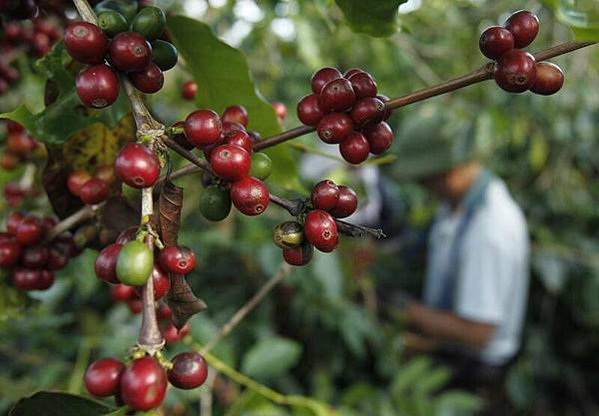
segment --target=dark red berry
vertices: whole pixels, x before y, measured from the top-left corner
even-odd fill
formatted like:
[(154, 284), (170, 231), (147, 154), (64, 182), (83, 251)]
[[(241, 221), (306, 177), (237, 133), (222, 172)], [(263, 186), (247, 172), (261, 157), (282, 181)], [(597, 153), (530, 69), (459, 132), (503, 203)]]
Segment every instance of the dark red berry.
[(154, 185), (158, 179), (160, 174), (160, 163), (156, 155), (149, 149), (143, 145), (135, 143), (129, 143), (122, 148), (117, 156), (115, 163), (115, 172), (118, 177), (129, 186), (139, 189), (149, 187)]
[(366, 128), (363, 133), (367, 140), (369, 144), (371, 153), (377, 155), (385, 153), (391, 146), (393, 142), (394, 138), (393, 132), (390, 126), (385, 122), (380, 122), (373, 126)]
[(366, 72), (360, 68), (351, 68), (347, 70), (343, 75), (344, 78), (348, 79), (354, 74)]
[(88, 368), (84, 376), (84, 383), (87, 390), (91, 394), (98, 397), (109, 397), (118, 393), (121, 379), (126, 367), (122, 362), (114, 358), (104, 358), (92, 363)]
[[(386, 107), (383, 113), (383, 121), (386, 121), (392, 114), (392, 110), (391, 110), (387, 108)], [(389, 97), (386, 96), (382, 94), (378, 94), (376, 98), (377, 98), (384, 103), (388, 103), (386, 102), (389, 101)]]
[(20, 133), (25, 131), (25, 130), (24, 126), (17, 122), (12, 120), (7, 120), (6, 126), (7, 128), (8, 133)]
[(331, 81), (324, 86), (321, 90), (319, 97), (320, 108), (321, 108), (326, 112), (342, 112), (351, 108), (354, 104), (356, 100), (356, 95), (350, 81), (344, 78), (340, 78)]
[(181, 94), (183, 98), (190, 101), (195, 99), (197, 92), (197, 84), (192, 80), (188, 80), (183, 83), (181, 87)]
[(364, 135), (359, 132), (352, 132), (346, 140), (341, 143), (339, 147), (342, 156), (348, 163), (357, 164), (364, 162), (368, 158), (370, 151), (370, 146)]
[(333, 217), (328, 212), (321, 210), (314, 210), (309, 212), (306, 216), (304, 224), (304, 232), (307, 240), (319, 250), (323, 252), (330, 252), (334, 250), (338, 243), (338, 233), (336, 223)]
[(157, 319), (161, 321), (164, 320), (170, 320), (172, 316), (172, 312), (169, 306), (165, 303), (160, 303), (156, 311), (157, 317)]
[(40, 271), (40, 274), (38, 279), (37, 290), (46, 290), (50, 288), (54, 283), (55, 279), (55, 275), (52, 271), (46, 270), (45, 269)]
[(132, 72), (129, 74), (129, 78), (135, 87), (140, 91), (144, 93), (151, 94), (158, 92), (163, 87), (164, 81), (164, 76), (162, 71), (155, 63), (150, 63), (144, 70), (137, 72)]
[(483, 32), (479, 40), (479, 47), (484, 56), (493, 60), (497, 60), (514, 48), (514, 37), (510, 31), (502, 27), (495, 26), (487, 29)]
[(189, 324), (185, 324), (179, 331), (172, 322), (169, 322), (163, 329), (162, 327), (161, 333), (165, 340), (167, 344), (172, 344), (178, 342), (188, 334), (190, 330)]
[(311, 194), (311, 200), (313, 208), (328, 211), (332, 209), (336, 206), (339, 196), (339, 189), (337, 185), (332, 181), (327, 179), (321, 181), (315, 185)]
[(369, 97), (376, 97), (378, 90), (377, 85), (371, 75), (365, 72), (359, 72), (355, 73), (348, 78), (351, 83), (357, 99)]
[(357, 128), (361, 128), (381, 122), (385, 115), (385, 106), (383, 102), (377, 98), (373, 97), (367, 97), (359, 100), (354, 106), (351, 111), (351, 117), (354, 124)]
[(27, 156), (35, 149), (36, 145), (36, 141), (27, 134), (26, 132), (20, 133), (9, 134), (9, 135), (6, 141), (6, 146), (8, 150), (12, 153), (16, 155), (23, 156)]
[(99, 64), (104, 62), (104, 58), (108, 49), (109, 42), (107, 37), (99, 27), (93, 24), (86, 22), (79, 21), (70, 23), (66, 29), (64, 37), (64, 43), (68, 53), (76, 60), (85, 64)]
[(55, 239), (54, 239), (51, 246), (63, 252), (68, 256), (71, 257), (77, 256), (82, 250), (75, 244), (74, 237), (70, 234), (66, 233), (61, 235)]
[(270, 195), (267, 186), (261, 180), (251, 177), (246, 177), (233, 183), (230, 190), (230, 197), (233, 204), (239, 211), (246, 215), (251, 216), (259, 215), (266, 210), (270, 200)]
[(70, 258), (68, 254), (58, 246), (58, 247), (52, 246), (49, 251), (49, 255), (46, 267), (49, 271), (56, 271), (64, 268), (68, 263)]
[[(166, 272), (157, 264), (154, 264), (152, 272), (153, 291), (155, 302), (161, 299), (170, 291), (171, 283), (170, 279)], [(142, 289), (142, 285), (135, 288), (137, 295), (141, 297)]]
[(279, 122), (283, 122), (285, 119), (287, 115), (287, 107), (283, 103), (276, 101), (271, 103), (276, 115)]
[(331, 113), (322, 118), (317, 127), (317, 134), (323, 142), (330, 144), (337, 144), (346, 139), (353, 130), (353, 123), (351, 117), (344, 113)]
[(142, 300), (138, 298), (127, 300), (126, 303), (129, 310), (132, 314), (136, 315), (140, 314), (143, 310), (143, 302)]
[(165, 371), (158, 361), (153, 357), (148, 356), (134, 360), (126, 369), (122, 374), (120, 388), (121, 396), (125, 404), (138, 411), (149, 410), (158, 407), (164, 399), (167, 385), (167, 380)]
[(13, 235), (16, 235), (19, 226), (25, 217), (24, 213), (20, 211), (13, 211), (8, 215), (7, 219), (6, 228), (7, 232)]
[(283, 257), (286, 262), (291, 265), (296, 266), (301, 266), (305, 265), (309, 263), (313, 256), (313, 246), (308, 241), (304, 241), (302, 244), (297, 247), (283, 250)]
[(243, 132), (247, 132), (245, 126), (239, 123), (235, 122), (222, 122), (222, 136), (227, 136), (231, 135), (236, 132), (240, 131)]
[(111, 286), (111, 296), (114, 301), (119, 302), (125, 302), (136, 298), (136, 294), (135, 289), (131, 286), (125, 285), (121, 283)]
[(169, 273), (180, 275), (185, 275), (190, 273), (194, 269), (196, 262), (195, 254), (190, 248), (183, 246), (168, 246), (160, 251), (159, 262), (162, 268)]
[(22, 253), (21, 261), (23, 266), (27, 268), (36, 269), (43, 268), (41, 267), (45, 266), (49, 258), (49, 251), (47, 247), (43, 246), (31, 246), (25, 248)]
[(248, 123), (248, 115), (247, 111), (244, 106), (238, 105), (232, 105), (234, 106), (227, 107), (222, 114), (221, 118), (222, 122), (233, 122), (238, 123), (246, 127), (247, 127)]
[(229, 145), (221, 145), (212, 151), (210, 158), (210, 164), (215, 174), (221, 178), (230, 181), (235, 181), (243, 178), (248, 175), (251, 165), (251, 157), (249, 153), (239, 146)]
[(44, 230), (41, 223), (40, 219), (32, 215), (28, 215), (22, 220), (17, 229), (16, 234), (16, 239), (21, 245), (25, 246), (29, 246), (34, 245), (40, 243), (44, 236)]
[(11, 280), (14, 286), (18, 289), (27, 291), (34, 290), (38, 290), (42, 278), (40, 270), (34, 269), (20, 268), (16, 268), (12, 273)]
[(150, 44), (141, 34), (134, 32), (123, 32), (116, 35), (111, 42), (109, 50), (110, 54), (110, 62), (118, 69), (125, 72), (142, 71), (151, 63), (152, 55), (152, 49)]
[(210, 109), (202, 109), (193, 112), (186, 117), (184, 128), (185, 134), (188, 140), (193, 144), (198, 147), (212, 144), (218, 141), (221, 136), (222, 130), (222, 124), (219, 115)]
[(119, 283), (116, 273), (116, 263), (120, 252), (122, 248), (122, 244), (114, 243), (101, 250), (96, 259), (95, 264), (95, 273), (97, 277), (110, 283), (117, 284)]
[(494, 78), (497, 84), (504, 90), (510, 92), (517, 93), (526, 91), (533, 86), (536, 80), (536, 71), (535, 58), (529, 53), (519, 50), (512, 50), (501, 57), (495, 65), (494, 72)]
[(79, 195), (83, 203), (90, 205), (95, 205), (100, 203), (106, 200), (110, 193), (110, 189), (108, 185), (104, 180), (97, 178), (93, 178), (89, 180), (81, 187)]
[(132, 240), (135, 238), (139, 228), (138, 226), (130, 226), (122, 231), (117, 237), (116, 241), (114, 242), (123, 245)]
[(46, 216), (41, 219), (42, 228), (43, 227), (45, 231), (45, 232), (49, 232), (52, 228), (58, 224), (58, 221), (56, 217), (52, 216)]
[(536, 80), (534, 85), (529, 89), (534, 93), (542, 95), (551, 95), (557, 93), (562, 87), (564, 83), (564, 75), (561, 69), (555, 64), (547, 62), (541, 62), (536, 64)]
[(343, 77), (341, 73), (337, 69), (329, 67), (324, 67), (315, 72), (312, 76), (311, 81), (311, 87), (313, 92), (318, 95), (324, 86), (333, 80), (338, 79)]
[(319, 102), (318, 96), (314, 94), (310, 94), (303, 97), (299, 102), (297, 108), (297, 114), (299, 119), (303, 124), (311, 126), (316, 126), (325, 115), (325, 112), (321, 108)]
[(236, 146), (240, 147), (250, 154), (253, 152), (253, 143), (248, 132), (236, 130), (227, 135), (226, 134), (225, 143), (227, 144)]
[(0, 241), (0, 268), (6, 268), (10, 267), (14, 265), (18, 262), (22, 252), (21, 245), (15, 240), (11, 237), (12, 238)]
[(167, 374), (169, 382), (174, 386), (181, 389), (193, 389), (202, 385), (206, 380), (208, 373), (208, 366), (205, 360), (200, 354), (193, 352), (184, 352), (175, 356), (172, 361), (173, 367), (169, 369)]
[(76, 87), (77, 93), (82, 103), (89, 107), (100, 108), (104, 108), (115, 102), (119, 94), (119, 82), (117, 77), (113, 70), (104, 64), (89, 67), (81, 71), (76, 78)]
[(67, 180), (67, 188), (69, 189), (70, 193), (76, 196), (79, 196), (80, 190), (83, 185), (92, 178), (90, 174), (86, 171), (80, 170), (74, 170), (69, 176)]
[(539, 29), (539, 21), (536, 15), (528, 11), (521, 10), (512, 14), (505, 22), (504, 27), (511, 32), (514, 38), (514, 44), (515, 48), (520, 49), (525, 47), (531, 44), (537, 36)]
[(50, 38), (47, 34), (39, 32), (34, 33), (33, 47), (36, 57), (42, 57), (50, 52), (52, 46), (52, 42)]
[(358, 199), (356, 193), (352, 188), (345, 186), (339, 186), (340, 193), (338, 202), (334, 209), (329, 212), (336, 218), (345, 218), (351, 215), (356, 211), (358, 203)]

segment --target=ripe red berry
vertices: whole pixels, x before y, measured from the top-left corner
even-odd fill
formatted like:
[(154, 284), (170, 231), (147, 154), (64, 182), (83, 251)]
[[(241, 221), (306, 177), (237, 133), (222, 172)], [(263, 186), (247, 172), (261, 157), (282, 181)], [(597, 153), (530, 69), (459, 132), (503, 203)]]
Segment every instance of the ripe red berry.
[(236, 130), (226, 135), (225, 142), (226, 144), (240, 147), (250, 154), (250, 156), (253, 151), (253, 143), (248, 133), (244, 131)]
[(304, 224), (304, 232), (307, 240), (319, 250), (323, 252), (330, 252), (334, 250), (338, 243), (338, 233), (336, 223), (333, 217), (328, 212), (321, 210), (314, 210), (309, 212), (306, 216)]
[(342, 112), (347, 110), (353, 106), (356, 100), (356, 95), (350, 81), (344, 78), (340, 78), (331, 81), (324, 86), (321, 90), (319, 97), (320, 108), (327, 112)]
[(512, 14), (505, 22), (504, 27), (511, 32), (514, 38), (514, 44), (515, 48), (520, 49), (525, 47), (531, 44), (537, 36), (539, 29), (539, 21), (536, 15), (528, 11), (521, 10)]
[(334, 217), (339, 218), (345, 218), (351, 215), (356, 211), (358, 203), (358, 199), (356, 193), (352, 188), (345, 186), (339, 186), (339, 199), (336, 206), (330, 212)]
[(157, 308), (156, 310), (157, 318), (159, 321), (166, 320), (170, 320), (172, 316), (172, 312), (169, 306), (165, 303), (160, 303)]
[(44, 230), (42, 226), (41, 221), (36, 217), (32, 215), (28, 215), (21, 221), (16, 231), (16, 239), (21, 245), (25, 246), (29, 246), (34, 245), (40, 243), (44, 236)]
[(187, 335), (190, 330), (189, 324), (185, 324), (179, 331), (171, 321), (166, 326), (162, 328), (161, 333), (165, 340), (167, 344), (172, 344), (177, 342)]
[(325, 112), (321, 109), (318, 96), (314, 94), (310, 94), (303, 97), (299, 102), (297, 106), (297, 114), (299, 119), (303, 124), (311, 126), (316, 126), (325, 115)]
[(348, 79), (353, 75), (359, 73), (366, 72), (360, 68), (351, 68), (347, 70), (343, 75), (344, 78)]
[(506, 91), (515, 93), (524, 92), (533, 86), (536, 80), (536, 73), (535, 58), (529, 53), (519, 50), (512, 50), (501, 57), (495, 65), (494, 72), (494, 78), (498, 86)]
[(278, 120), (282, 123), (285, 119), (287, 115), (287, 107), (283, 103), (276, 101), (271, 103), (274, 110)]
[(479, 40), (479, 47), (484, 56), (493, 60), (497, 60), (514, 48), (514, 37), (510, 31), (502, 27), (495, 26), (487, 29), (483, 32)]
[(80, 170), (74, 170), (69, 176), (67, 180), (67, 188), (69, 189), (70, 193), (76, 196), (79, 196), (80, 190), (83, 185), (92, 178), (90, 174), (86, 171)]
[(52, 229), (52, 228), (58, 224), (58, 221), (56, 217), (52, 216), (46, 216), (41, 219), (42, 227), (44, 228), (45, 232), (47, 232)]
[(122, 248), (122, 244), (114, 243), (101, 250), (96, 259), (95, 264), (95, 273), (97, 277), (110, 283), (117, 284), (119, 283), (116, 273), (116, 263), (120, 252)]
[(353, 131), (353, 123), (351, 117), (344, 113), (331, 113), (322, 118), (317, 127), (317, 134), (323, 142), (330, 144), (336, 144), (340, 143), (347, 138), (349, 134)]
[(47, 247), (43, 246), (31, 246), (25, 248), (22, 253), (21, 263), (24, 267), (33, 269), (37, 269), (41, 268), (46, 265), (49, 258), (49, 251)]
[(181, 94), (183, 98), (190, 101), (195, 99), (197, 92), (197, 84), (192, 80), (188, 80), (183, 83), (181, 87)]
[(137, 411), (148, 410), (158, 407), (164, 399), (167, 385), (167, 380), (165, 371), (158, 361), (153, 357), (147, 356), (135, 360), (126, 368), (121, 377), (120, 390), (121, 396), (125, 404)]
[(37, 290), (46, 290), (50, 288), (53, 284), (55, 280), (55, 276), (53, 272), (45, 269), (40, 271), (39, 278), (38, 276)]
[(221, 119), (222, 122), (229, 122), (238, 123), (247, 128), (248, 122), (248, 115), (247, 111), (244, 106), (238, 105), (234, 105), (226, 108), (222, 114)]
[(58, 246), (59, 247), (51, 247), (49, 251), (49, 255), (48, 260), (46, 264), (46, 268), (50, 271), (56, 271), (64, 268), (68, 263), (70, 258), (68, 254)]
[(14, 286), (18, 289), (26, 291), (34, 290), (38, 290), (42, 278), (40, 270), (23, 268), (15, 268), (12, 273), (11, 280)]
[(117, 237), (116, 241), (114, 242), (123, 245), (132, 240), (136, 237), (139, 227), (137, 226), (130, 226), (122, 231)]
[(134, 298), (127, 301), (126, 302), (128, 308), (132, 314), (136, 315), (140, 314), (143, 310), (143, 301), (138, 298)]
[(352, 132), (346, 140), (341, 143), (339, 147), (342, 156), (348, 163), (357, 164), (364, 162), (368, 158), (370, 151), (370, 146), (367, 140), (363, 134), (359, 132)]
[(185, 135), (190, 142), (196, 146), (199, 147), (212, 144), (218, 141), (221, 136), (222, 130), (222, 124), (219, 115), (210, 109), (202, 109), (193, 112), (186, 118), (184, 127)]
[(351, 83), (357, 99), (369, 97), (376, 97), (378, 90), (377, 84), (370, 74), (363, 72), (358, 72), (351, 75), (348, 79)]
[(313, 246), (308, 241), (304, 241), (302, 244), (297, 247), (283, 250), (283, 257), (286, 262), (291, 265), (296, 266), (301, 266), (305, 265), (309, 263), (313, 256)]
[[(171, 285), (171, 281), (168, 275), (159, 265), (155, 263), (152, 272), (153, 292), (155, 301), (162, 299), (170, 290)], [(136, 286), (135, 289), (137, 295), (141, 297), (142, 291), (142, 286)]]
[(222, 136), (228, 136), (238, 131), (247, 132), (246, 127), (241, 124), (237, 122), (222, 122)]
[(394, 139), (393, 132), (390, 126), (385, 122), (380, 122), (373, 126), (366, 128), (363, 133), (367, 140), (369, 144), (371, 153), (377, 155), (385, 153), (391, 146)]
[(36, 141), (32, 138), (25, 132), (15, 133), (9, 135), (6, 141), (6, 146), (9, 151), (13, 154), (21, 156), (27, 156), (35, 149), (36, 145)]
[(88, 368), (84, 376), (84, 383), (87, 390), (90, 394), (99, 397), (106, 397), (114, 395), (118, 393), (122, 375), (126, 368), (122, 362), (114, 358), (104, 358), (92, 363)]
[(129, 78), (135, 87), (140, 91), (149, 94), (157, 93), (163, 86), (164, 82), (164, 76), (162, 71), (155, 63), (150, 63), (146, 68), (141, 71), (129, 73)]
[(337, 185), (332, 181), (327, 179), (328, 180), (323, 180), (316, 184), (313, 189), (311, 195), (311, 201), (314, 209), (318, 209), (328, 211), (332, 209), (336, 206), (339, 196), (339, 189)]
[(169, 370), (167, 374), (169, 382), (174, 386), (181, 389), (193, 389), (202, 385), (206, 380), (208, 373), (208, 366), (204, 359), (200, 354), (193, 352), (184, 352), (175, 356), (172, 361), (173, 367)]
[(7, 268), (12, 266), (16, 264), (19, 260), (22, 251), (21, 246), (17, 241), (12, 238), (0, 241), (0, 268)]
[(160, 163), (156, 155), (149, 149), (143, 145), (135, 143), (127, 143), (120, 151), (117, 156), (115, 163), (115, 172), (120, 179), (128, 185), (134, 188), (140, 189), (149, 187), (155, 184), (159, 177), (160, 173)]
[(270, 195), (267, 187), (261, 180), (251, 177), (246, 177), (233, 183), (230, 190), (230, 197), (233, 204), (239, 211), (246, 215), (251, 216), (259, 215), (266, 210), (270, 200)]
[(136, 298), (136, 294), (135, 289), (131, 286), (125, 285), (120, 283), (115, 285), (111, 286), (111, 296), (114, 301), (119, 302), (125, 302)]
[(134, 32), (123, 32), (116, 35), (111, 42), (109, 50), (110, 54), (110, 62), (118, 69), (125, 72), (142, 71), (151, 63), (152, 55), (152, 49), (150, 44), (141, 34)]
[(534, 85), (529, 89), (534, 93), (542, 95), (551, 95), (557, 93), (562, 88), (564, 81), (564, 75), (561, 69), (555, 64), (547, 62), (541, 62), (536, 64), (536, 80)]
[(168, 246), (160, 251), (159, 262), (162, 268), (169, 273), (180, 275), (185, 275), (189, 273), (194, 269), (196, 262), (195, 254), (190, 248), (183, 246)]
[(117, 77), (113, 70), (104, 64), (94, 65), (81, 71), (76, 78), (76, 91), (82, 103), (88, 107), (99, 108), (104, 108), (115, 102), (119, 94), (119, 82)]
[(82, 201), (83, 202), (88, 205), (95, 205), (100, 203), (106, 200), (110, 193), (110, 189), (108, 185), (104, 180), (97, 178), (92, 178), (85, 183), (80, 189), (79, 195)]
[(350, 113), (353, 123), (357, 128), (361, 128), (381, 122), (385, 115), (385, 106), (382, 101), (375, 97), (367, 97), (361, 99), (355, 104)]
[(337, 69), (329, 67), (323, 67), (315, 72), (312, 76), (311, 81), (311, 87), (313, 92), (318, 95), (324, 86), (333, 80), (338, 79), (343, 77), (341, 73)]
[(24, 213), (20, 211), (14, 211), (9, 214), (7, 218), (6, 229), (9, 234), (16, 235), (19, 226), (25, 217)]
[(109, 42), (107, 37), (99, 27), (93, 24), (86, 22), (79, 21), (70, 23), (66, 29), (64, 37), (64, 43), (68, 53), (76, 60), (85, 64), (99, 64), (104, 62), (104, 58), (108, 49)]
[(229, 145), (220, 145), (211, 152), (210, 160), (210, 164), (215, 174), (221, 178), (230, 181), (235, 181), (243, 178), (248, 175), (251, 165), (251, 157), (249, 153), (239, 146)]

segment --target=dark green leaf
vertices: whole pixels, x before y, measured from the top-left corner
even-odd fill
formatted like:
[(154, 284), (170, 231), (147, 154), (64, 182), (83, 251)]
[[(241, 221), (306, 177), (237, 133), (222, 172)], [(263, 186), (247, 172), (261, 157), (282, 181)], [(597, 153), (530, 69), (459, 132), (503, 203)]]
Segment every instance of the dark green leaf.
[(110, 414), (113, 415), (119, 415), (125, 413), (113, 413), (114, 409), (108, 407), (102, 403), (79, 396), (65, 393), (46, 392), (42, 391), (35, 394), (29, 397), (21, 399), (12, 409), (9, 415), (15, 416), (97, 416)]
[(294, 366), (298, 361), (300, 357), (302, 349), (300, 344), (292, 340), (279, 337), (272, 337), (262, 339), (249, 350), (244, 356), (242, 362), (242, 372), (250, 377), (261, 379), (277, 377), (281, 375)]
[(353, 0), (335, 0), (337, 4), (342, 10), (349, 25), (353, 31), (379, 37), (392, 36), (397, 30), (396, 20), (398, 7), (408, 0), (379, 0), (375, 1)]

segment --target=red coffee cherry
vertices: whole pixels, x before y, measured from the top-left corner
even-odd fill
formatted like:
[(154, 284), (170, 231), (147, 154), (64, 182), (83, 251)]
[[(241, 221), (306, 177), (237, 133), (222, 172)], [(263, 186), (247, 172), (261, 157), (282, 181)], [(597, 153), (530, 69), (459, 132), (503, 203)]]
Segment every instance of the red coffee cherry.
[(79, 196), (84, 204), (91, 205), (95, 205), (100, 203), (106, 200), (110, 193), (110, 189), (107, 183), (101, 179), (97, 178), (92, 178), (85, 183), (80, 189)]
[(501, 57), (495, 65), (494, 72), (494, 79), (499, 87), (506, 91), (514, 93), (518, 93), (526, 91), (533, 86), (536, 80), (536, 73), (535, 58), (529, 53), (519, 50), (512, 50)]
[(134, 32), (123, 32), (116, 35), (111, 42), (109, 50), (110, 54), (110, 62), (118, 69), (125, 72), (142, 71), (151, 63), (152, 55), (152, 49), (150, 44), (141, 34)]
[(515, 48), (520, 49), (525, 47), (531, 44), (537, 36), (539, 29), (539, 21), (536, 15), (528, 11), (521, 10), (512, 14), (505, 22), (504, 27), (511, 32), (514, 38), (514, 44)]
[(202, 109), (193, 112), (186, 117), (184, 128), (185, 135), (191, 143), (198, 147), (209, 145), (218, 141), (221, 136), (222, 130), (222, 124), (219, 115), (210, 109)]
[(222, 122), (229, 122), (238, 123), (247, 128), (248, 122), (248, 113), (244, 106), (238, 105), (234, 105), (226, 108), (222, 114), (221, 119)]
[(51, 246), (65, 253), (67, 256), (72, 257), (79, 255), (83, 249), (78, 248), (74, 241), (74, 239), (72, 235), (68, 233), (65, 233), (54, 239)]
[(189, 334), (190, 328), (188, 324), (185, 324), (179, 331), (171, 321), (160, 331), (165, 340), (167, 344), (171, 344), (175, 343), (179, 341), (187, 335)]
[(321, 210), (314, 210), (309, 212), (306, 216), (304, 224), (304, 232), (307, 240), (319, 250), (323, 252), (330, 252), (334, 250), (338, 243), (338, 233), (336, 223), (332, 216), (328, 212)]
[(138, 189), (150, 187), (154, 185), (159, 178), (160, 172), (160, 163), (156, 155), (149, 149), (143, 145), (135, 143), (128, 143), (122, 148), (117, 156), (115, 163), (115, 172), (118, 177), (129, 186)]
[(251, 165), (251, 157), (249, 153), (239, 146), (227, 145), (220, 145), (211, 152), (210, 160), (210, 164), (215, 174), (221, 178), (230, 181), (235, 181), (243, 178), (248, 175)]
[(361, 128), (381, 122), (385, 115), (385, 106), (383, 102), (377, 98), (373, 97), (367, 97), (359, 100), (352, 109), (350, 114), (355, 127)]
[(43, 246), (31, 246), (25, 248), (22, 253), (21, 263), (24, 267), (32, 269), (37, 269), (41, 268), (45, 266), (49, 258), (49, 251), (47, 247)]
[(363, 162), (368, 158), (370, 151), (370, 147), (369, 143), (363, 134), (359, 132), (352, 132), (346, 140), (341, 143), (339, 147), (342, 157), (348, 162), (352, 164), (359, 164)]
[(493, 60), (497, 60), (514, 48), (514, 37), (510, 31), (502, 27), (495, 26), (487, 29), (483, 32), (479, 40), (479, 47), (484, 56)]
[[(120, 252), (122, 248), (122, 244), (114, 243), (101, 250), (96, 259), (95, 264), (95, 273), (97, 277), (110, 283), (117, 284), (119, 283), (116, 273), (116, 263)], [(127, 298), (123, 300), (128, 300), (128, 296)]]
[(52, 46), (52, 42), (50, 38), (47, 34), (39, 32), (34, 33), (33, 43), (32, 45), (36, 57), (42, 57), (46, 55), (50, 52)]
[(208, 366), (204, 359), (200, 354), (193, 352), (184, 352), (175, 356), (172, 361), (173, 367), (169, 370), (167, 374), (169, 382), (174, 386), (181, 389), (193, 389), (202, 385), (206, 380), (208, 373)]
[(356, 100), (356, 96), (351, 83), (348, 79), (340, 78), (331, 81), (322, 88), (319, 97), (320, 107), (326, 112), (342, 112), (347, 110), (353, 106)]
[(82, 103), (88, 107), (99, 108), (104, 108), (115, 102), (119, 94), (119, 82), (117, 77), (113, 70), (104, 64), (89, 67), (81, 71), (76, 78), (76, 91)]
[(46, 268), (50, 271), (55, 271), (63, 269), (68, 263), (70, 259), (69, 255), (59, 247), (51, 247), (49, 251), (49, 255), (48, 260), (46, 264)]
[(287, 115), (287, 107), (283, 103), (276, 101), (271, 103), (276, 115), (279, 122), (282, 123), (285, 119)]
[(54, 273), (48, 270), (41, 270), (39, 276), (37, 286), (37, 290), (46, 290), (50, 288), (54, 283), (55, 279), (55, 277)]
[(79, 21), (70, 23), (65, 30), (64, 43), (68, 53), (76, 60), (85, 64), (99, 64), (104, 62), (104, 58), (108, 49), (109, 40), (102, 30), (96, 25), (86, 22)]
[(290, 249), (283, 249), (283, 257), (286, 262), (291, 265), (296, 266), (301, 266), (305, 265), (309, 263), (313, 256), (313, 247), (308, 241), (304, 241), (300, 246)]
[(14, 286), (18, 289), (26, 291), (38, 290), (42, 278), (40, 270), (34, 269), (29, 269), (20, 267), (13, 270), (11, 280)]
[(529, 89), (534, 93), (542, 95), (551, 95), (557, 93), (562, 87), (564, 83), (564, 75), (561, 69), (555, 64), (547, 62), (541, 62), (536, 64), (536, 80), (534, 85)]
[(236, 132), (240, 131), (243, 132), (247, 132), (246, 127), (241, 124), (237, 122), (222, 122), (222, 136), (227, 136), (231, 135)]
[(24, 213), (20, 211), (14, 211), (9, 214), (7, 218), (6, 229), (8, 233), (12, 235), (16, 235), (19, 226), (25, 217)]
[(373, 126), (366, 128), (363, 133), (367, 140), (369, 144), (371, 153), (377, 155), (385, 153), (391, 146), (394, 139), (393, 132), (390, 126), (385, 122), (381, 122)]
[(41, 218), (41, 222), (43, 229), (47, 232), (52, 229), (52, 228), (58, 224), (58, 220), (56, 217), (52, 216), (46, 216)]
[(181, 94), (184, 99), (191, 101), (195, 99), (197, 92), (197, 84), (192, 80), (188, 80), (183, 83), (181, 87)]
[(339, 186), (339, 199), (336, 206), (330, 212), (334, 217), (339, 218), (345, 218), (351, 215), (356, 211), (358, 203), (358, 199), (356, 193), (352, 188), (345, 186)]
[(70, 193), (76, 196), (79, 196), (80, 190), (83, 185), (93, 177), (86, 171), (80, 170), (74, 170), (69, 176), (67, 180), (67, 188), (69, 189)]
[(118, 235), (116, 240), (114, 242), (123, 245), (132, 240), (136, 237), (139, 227), (134, 225), (129, 227), (125, 229)]
[(321, 109), (318, 96), (314, 94), (310, 94), (303, 97), (299, 102), (297, 108), (297, 114), (299, 119), (303, 124), (311, 126), (316, 126), (325, 115), (325, 112)]
[(344, 113), (331, 113), (322, 118), (317, 127), (317, 134), (323, 142), (330, 144), (336, 144), (340, 143), (347, 138), (349, 134), (353, 131), (353, 123), (351, 117)]
[(348, 79), (353, 75), (358, 73), (362, 73), (367, 72), (360, 68), (351, 68), (347, 70), (343, 75), (344, 78)]
[(12, 238), (0, 241), (0, 268), (7, 268), (13, 266), (18, 262), (22, 252), (21, 245), (15, 240), (11, 237)]
[(129, 78), (135, 87), (140, 91), (149, 94), (157, 93), (163, 86), (164, 82), (164, 76), (162, 71), (155, 63), (150, 63), (144, 70), (137, 72), (133, 72), (129, 74)]
[(225, 139), (226, 144), (240, 147), (245, 150), (251, 155), (253, 151), (253, 143), (248, 132), (236, 130), (227, 135)]
[(32, 215), (28, 215), (21, 221), (16, 231), (15, 235), (16, 239), (21, 245), (26, 246), (36, 245), (36, 244), (40, 243), (43, 238), (45, 233), (40, 220), (36, 217)]
[(235, 182), (231, 185), (230, 194), (231, 200), (234, 206), (241, 212), (246, 215), (251, 216), (259, 215), (267, 209), (270, 199), (270, 195), (267, 187), (261, 180), (251, 177), (247, 177)]
[(128, 308), (131, 313), (135, 315), (141, 314), (141, 313), (143, 309), (143, 302), (142, 300), (138, 298), (133, 298), (135, 299), (131, 299), (126, 302)]
[[(154, 264), (152, 272), (153, 291), (155, 302), (161, 299), (170, 291), (171, 285), (171, 280), (167, 274), (158, 264)], [(142, 290), (142, 286), (136, 286), (135, 289), (137, 295), (141, 298)]]
[(7, 139), (6, 144), (7, 149), (12, 153), (16, 155), (23, 156), (28, 156), (34, 150), (37, 145), (35, 140), (26, 133), (22, 132), (23, 133), (19, 133), (9, 134)]
[(158, 407), (164, 399), (167, 385), (167, 380), (165, 371), (158, 361), (153, 357), (148, 356), (134, 360), (126, 369), (122, 375), (120, 386), (120, 390), (121, 396), (125, 404), (138, 411), (149, 410)]
[(156, 311), (157, 314), (157, 318), (159, 321), (164, 320), (170, 320), (172, 316), (172, 312), (169, 306), (165, 303), (160, 303)]
[(311, 200), (313, 208), (328, 211), (332, 209), (336, 206), (339, 196), (339, 187), (332, 181), (327, 179), (321, 181), (315, 185), (311, 194)]
[(111, 286), (111, 296), (114, 301), (119, 302), (125, 302), (136, 298), (137, 296), (135, 289), (131, 286), (125, 285), (120, 283), (115, 285)]
[(8, 171), (11, 171), (15, 169), (19, 164), (21, 160), (20, 157), (9, 152), (5, 152), (0, 154), (0, 167)]
[(333, 80), (338, 79), (343, 77), (341, 73), (337, 69), (329, 67), (323, 67), (314, 73), (311, 78), (311, 87), (313, 92), (318, 95), (324, 86), (328, 83)]
[(115, 358), (103, 358), (92, 363), (88, 368), (84, 376), (84, 383), (88, 392), (94, 396), (101, 397), (106, 397), (114, 395), (118, 392), (122, 376), (126, 368), (122, 362)]
[(168, 246), (160, 251), (159, 262), (162, 268), (169, 273), (180, 275), (185, 275), (190, 273), (194, 269), (196, 262), (195, 254), (190, 248), (183, 246)]
[(368, 97), (376, 97), (378, 90), (377, 84), (370, 74), (363, 72), (359, 72), (352, 75), (347, 79), (350, 81), (356, 96), (356, 99), (360, 99)]

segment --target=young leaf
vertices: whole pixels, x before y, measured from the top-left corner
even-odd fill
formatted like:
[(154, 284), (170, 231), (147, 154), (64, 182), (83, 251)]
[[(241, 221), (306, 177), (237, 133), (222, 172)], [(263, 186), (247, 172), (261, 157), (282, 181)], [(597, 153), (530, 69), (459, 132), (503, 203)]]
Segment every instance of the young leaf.
[(378, 37), (384, 37), (393, 35), (397, 30), (396, 20), (398, 7), (408, 0), (380, 0), (374, 1), (352, 0), (334, 0), (343, 12), (348, 23), (351, 29), (356, 32)]

